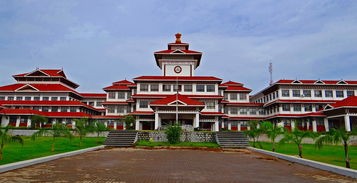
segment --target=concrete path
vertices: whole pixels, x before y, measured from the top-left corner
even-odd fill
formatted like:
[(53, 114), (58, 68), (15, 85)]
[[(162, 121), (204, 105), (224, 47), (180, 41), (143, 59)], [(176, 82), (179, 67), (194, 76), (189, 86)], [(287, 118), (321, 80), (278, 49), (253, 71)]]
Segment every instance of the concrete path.
[(342, 183), (356, 182), (356, 180), (327, 172), (278, 159), (246, 150), (241, 150), (237, 152), (216, 152), (197, 150), (148, 150), (127, 148), (129, 149), (107, 149), (90, 152), (72, 157), (68, 157), (41, 164), (28, 167), (0, 174), (0, 182), (92, 182), (221, 182), (297, 182), (301, 183), (310, 182), (344, 182)]

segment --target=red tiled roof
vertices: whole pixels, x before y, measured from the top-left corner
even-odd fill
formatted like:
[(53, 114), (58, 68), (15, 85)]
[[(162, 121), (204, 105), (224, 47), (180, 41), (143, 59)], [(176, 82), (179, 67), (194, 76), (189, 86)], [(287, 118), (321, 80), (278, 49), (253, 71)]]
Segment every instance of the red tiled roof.
[(79, 95), (79, 93), (72, 89), (63, 85), (59, 84), (14, 84), (10, 85), (2, 86), (0, 88), (0, 92), (3, 91), (13, 91), (20, 90), (23, 86), (25, 90), (26, 89), (28, 89), (25, 87), (33, 88), (31, 89), (37, 90), (43, 92), (53, 92), (57, 91), (66, 92), (71, 92), (75, 93)]
[(201, 112), (201, 115), (208, 116), (222, 116), (225, 114), (221, 112)]
[(297, 114), (277, 114), (267, 117), (269, 119), (277, 117), (290, 117), (294, 118), (307, 117), (323, 117), (327, 116), (325, 115), (320, 111), (316, 112), (307, 113)]
[[(154, 94), (136, 94), (131, 97), (136, 98), (144, 98), (144, 99), (148, 98), (157, 99), (161, 98), (165, 98), (171, 95)], [(193, 99), (222, 99), (223, 97), (224, 96), (216, 95), (183, 95)]]
[(25, 73), (14, 75), (14, 77), (21, 77), (30, 76), (35, 73), (38, 72), (40, 72), (48, 76), (53, 77), (62, 77), (66, 78), (65, 74), (64, 74), (63, 70), (59, 69), (37, 69), (33, 71), (28, 73)]
[(259, 117), (228, 117), (230, 121), (231, 120), (241, 120), (245, 121), (256, 120), (261, 120), (265, 118)]
[(204, 106), (204, 103), (196, 100), (194, 100), (186, 96), (178, 94), (178, 95), (175, 94), (162, 99), (157, 100), (150, 103), (150, 106), (161, 106), (165, 105), (165, 106), (176, 102), (177, 101), (184, 104), (188, 106)]
[(238, 91), (247, 92), (251, 92), (251, 89), (245, 88), (247, 87), (239, 86), (228, 86), (225, 91)]
[(115, 91), (119, 90), (124, 91), (130, 91), (130, 88), (128, 86), (120, 85), (111, 85), (113, 86), (109, 86), (102, 89), (105, 91), (109, 91), (110, 90)]
[[(301, 84), (314, 84), (319, 81), (323, 82), (324, 84), (331, 85), (335, 85), (339, 83), (340, 82), (344, 82), (348, 84), (356, 85), (357, 83), (357, 81), (349, 80), (295, 80), (281, 79), (283, 80), (279, 80), (275, 83), (278, 84), (295, 84), (292, 82), (296, 81), (294, 82), (301, 82)], [(317, 84), (319, 84), (318, 82)]]
[(241, 83), (236, 82), (232, 81), (230, 81), (220, 84), (223, 86), (243, 86), (243, 84)]
[(235, 102), (229, 102), (225, 105), (230, 106), (240, 106), (255, 107), (260, 107), (264, 105), (264, 103), (249, 103)]
[(337, 101), (335, 100), (279, 100), (281, 99), (277, 100), (267, 103), (264, 104), (264, 106), (266, 106), (276, 103), (321, 103), (325, 104), (334, 103)]
[(125, 116), (117, 115), (108, 115), (104, 116), (98, 115), (94, 115), (96, 116), (91, 116), (92, 119), (121, 119)]
[(221, 79), (216, 77), (210, 76), (178, 76), (180, 77), (172, 76), (142, 76), (132, 79), (135, 81), (177, 81), (175, 80), (182, 81), (213, 81), (220, 82), (223, 80)]
[(7, 106), (81, 106), (94, 110), (98, 110), (93, 107), (85, 104), (79, 101), (24, 101), (11, 101), (5, 100), (7, 101), (2, 100), (1, 102), (0, 100), (0, 105)]
[(128, 86), (126, 85), (131, 85), (135, 86), (136, 84), (132, 82), (125, 79), (126, 80), (122, 80), (114, 82), (113, 81), (113, 85), (123, 85)]
[(335, 108), (346, 107), (357, 107), (357, 96), (351, 96), (349, 97), (344, 99), (333, 104), (330, 105)]
[(153, 53), (155, 54), (202, 54), (201, 52), (190, 50), (163, 50), (159, 51)]
[(151, 111), (135, 111), (133, 112), (132, 112), (128, 115), (152, 115), (155, 113)]
[(86, 117), (90, 117), (90, 115), (82, 112), (43, 112), (35, 110), (27, 109), (2, 109), (0, 112), (0, 114), (9, 115), (40, 115), (48, 117), (56, 117), (65, 118), (63, 117), (69, 118)]
[(127, 105), (128, 103), (128, 102), (114, 101), (106, 101), (101, 104), (106, 105)]
[(106, 98), (106, 94), (104, 93), (80, 93), (80, 95), (84, 98)]
[(5, 108), (0, 110), (0, 114), (9, 115), (42, 115), (42, 113), (40, 111), (28, 109), (9, 109)]

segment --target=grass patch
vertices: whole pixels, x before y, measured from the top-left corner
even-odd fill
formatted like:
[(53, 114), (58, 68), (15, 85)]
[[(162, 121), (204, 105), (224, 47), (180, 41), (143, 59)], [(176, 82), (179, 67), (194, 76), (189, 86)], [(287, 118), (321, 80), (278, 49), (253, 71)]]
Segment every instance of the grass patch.
[(0, 165), (21, 161), (36, 158), (57, 154), (76, 150), (102, 145), (105, 139), (104, 137), (97, 138), (91, 137), (87, 137), (83, 139), (82, 145), (83, 146), (79, 147), (79, 138), (74, 138), (70, 141), (68, 138), (64, 138), (60, 137), (56, 138), (55, 147), (55, 151), (51, 152), (52, 137), (38, 137), (35, 141), (31, 140), (31, 137), (23, 137), (24, 141), (24, 145), (22, 146), (17, 143), (12, 143), (6, 144), (4, 149), (3, 160), (0, 160)]
[(138, 141), (136, 144), (136, 146), (154, 147), (166, 146), (175, 147), (202, 147), (213, 148), (217, 148), (220, 146), (216, 143), (210, 142), (180, 142), (176, 144), (170, 144), (167, 142), (158, 142), (142, 141)]
[[(315, 148), (315, 144), (303, 144), (303, 158), (317, 161), (326, 163), (343, 167), (345, 167), (344, 152), (343, 146), (341, 145), (324, 145), (321, 149)], [(287, 144), (281, 144), (277, 145), (276, 150), (276, 152), (284, 154), (298, 156), (298, 150), (296, 145), (294, 144), (289, 143)], [(357, 169), (357, 146), (349, 146), (349, 151), (351, 167), (353, 169)], [(271, 147), (272, 147), (271, 143), (265, 142), (261, 142), (262, 146), (262, 149), (271, 151)]]

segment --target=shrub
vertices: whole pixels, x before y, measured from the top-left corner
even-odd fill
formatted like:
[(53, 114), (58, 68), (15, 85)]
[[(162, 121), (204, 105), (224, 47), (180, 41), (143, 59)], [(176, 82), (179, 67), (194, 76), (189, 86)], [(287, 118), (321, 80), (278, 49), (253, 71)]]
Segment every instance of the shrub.
[(168, 142), (171, 144), (176, 144), (180, 142), (181, 131), (182, 131), (181, 127), (176, 125), (174, 125), (169, 127), (168, 127), (165, 132), (165, 133), (167, 136)]

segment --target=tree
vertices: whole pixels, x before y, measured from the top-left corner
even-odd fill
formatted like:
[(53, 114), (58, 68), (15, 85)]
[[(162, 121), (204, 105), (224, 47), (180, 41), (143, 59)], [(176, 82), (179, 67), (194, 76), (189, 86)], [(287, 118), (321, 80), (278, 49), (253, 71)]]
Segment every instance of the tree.
[(0, 160), (4, 159), (3, 158), (3, 150), (6, 144), (12, 142), (17, 142), (21, 144), (22, 146), (23, 144), (23, 140), (19, 135), (13, 136), (8, 133), (9, 129), (8, 125), (7, 127), (6, 127), (2, 129), (0, 129), (0, 138), (1, 142), (0, 147)]
[(38, 115), (33, 115), (31, 118), (31, 128), (33, 129), (39, 127), (41, 127), (41, 124), (49, 120), (46, 118), (46, 117)]
[(92, 126), (91, 129), (93, 133), (94, 131), (97, 135), (97, 143), (99, 138), (99, 137), (101, 133), (108, 130), (108, 129), (105, 125), (105, 124), (98, 121), (95, 121)]
[(86, 118), (80, 118), (82, 119), (77, 119), (73, 120), (75, 121), (75, 126), (74, 130), (79, 137), (80, 139), (79, 146), (81, 146), (83, 138), (84, 137), (88, 134), (87, 133), (91, 131), (91, 126), (89, 124), (89, 120)]
[(44, 136), (51, 136), (52, 138), (51, 152), (55, 151), (55, 141), (57, 137), (62, 137), (60, 136), (68, 137), (70, 140), (73, 136), (70, 130), (64, 124), (60, 123), (56, 123), (54, 124), (53, 124), (51, 129), (40, 129), (32, 135), (32, 140), (36, 140), (37, 137)]
[(135, 118), (133, 116), (129, 115), (127, 115), (127, 117), (126, 115), (124, 119), (125, 125), (127, 130), (133, 130), (134, 128)]
[(171, 144), (176, 144), (180, 142), (181, 133), (182, 131), (181, 126), (175, 125), (171, 125), (173, 126), (169, 126), (165, 131), (166, 136), (167, 135), (168, 142)]
[(303, 158), (302, 155), (303, 152), (301, 151), (303, 150), (302, 141), (304, 138), (315, 138), (317, 134), (309, 131), (304, 131), (297, 129), (299, 128), (295, 128), (290, 132), (287, 130), (285, 131), (284, 136), (280, 141), (280, 143), (291, 142), (295, 143), (297, 146), (300, 159), (301, 158)]
[(264, 133), (266, 133), (268, 137), (271, 141), (272, 145), (272, 151), (275, 152), (275, 150), (276, 138), (280, 135), (284, 133), (284, 129), (281, 127), (268, 121), (264, 121), (266, 122), (261, 123), (261, 125), (260, 125)]
[(243, 132), (247, 135), (247, 136), (253, 140), (253, 147), (256, 147), (256, 142), (261, 148), (261, 145), (258, 140), (260, 136), (263, 132), (263, 129), (262, 128), (258, 128), (259, 121), (249, 121), (248, 123), (250, 128), (251, 129)]
[(357, 135), (357, 131), (355, 130), (348, 132), (341, 128), (337, 129), (333, 129), (333, 128), (327, 132), (319, 136), (315, 141), (315, 146), (320, 149), (321, 148), (323, 147), (323, 144), (340, 144), (341, 142), (343, 143), (345, 160), (345, 164), (346, 168), (350, 168), (349, 148), (349, 144), (350, 138), (352, 135)]

